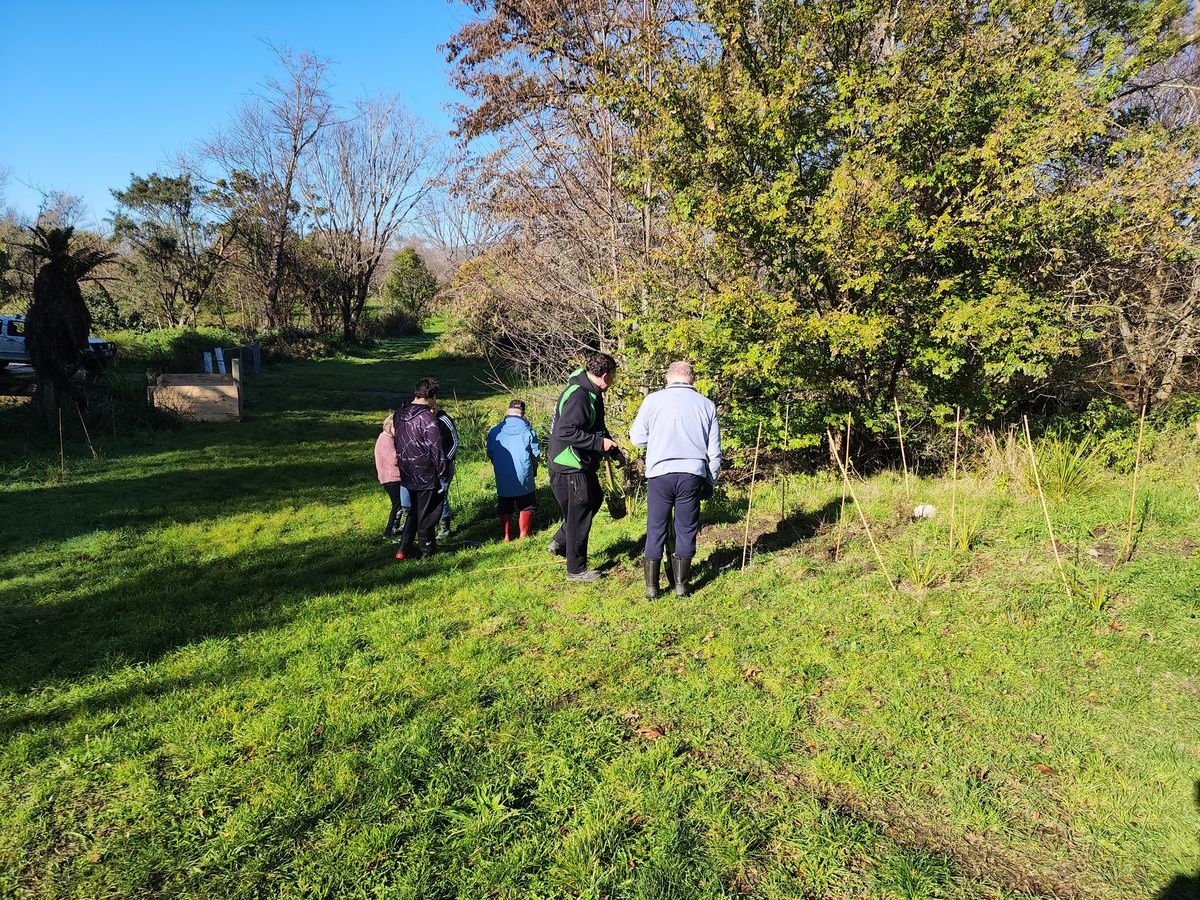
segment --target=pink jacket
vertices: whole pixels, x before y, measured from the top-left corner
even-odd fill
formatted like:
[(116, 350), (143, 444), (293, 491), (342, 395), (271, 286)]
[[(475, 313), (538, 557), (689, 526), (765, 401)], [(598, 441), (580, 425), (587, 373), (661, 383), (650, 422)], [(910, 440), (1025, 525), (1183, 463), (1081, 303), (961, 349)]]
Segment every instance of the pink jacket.
[(385, 432), (381, 432), (376, 441), (374, 452), (378, 479), (381, 484), (401, 481), (393, 437)]

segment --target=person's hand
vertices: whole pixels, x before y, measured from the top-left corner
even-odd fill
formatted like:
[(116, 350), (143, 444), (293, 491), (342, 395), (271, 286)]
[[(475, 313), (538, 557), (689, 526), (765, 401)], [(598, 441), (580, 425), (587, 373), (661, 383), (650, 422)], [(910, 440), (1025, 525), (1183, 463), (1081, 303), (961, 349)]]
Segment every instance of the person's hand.
[(606, 453), (613, 451), (614, 449), (618, 449), (616, 442), (606, 437), (602, 441), (602, 450)]

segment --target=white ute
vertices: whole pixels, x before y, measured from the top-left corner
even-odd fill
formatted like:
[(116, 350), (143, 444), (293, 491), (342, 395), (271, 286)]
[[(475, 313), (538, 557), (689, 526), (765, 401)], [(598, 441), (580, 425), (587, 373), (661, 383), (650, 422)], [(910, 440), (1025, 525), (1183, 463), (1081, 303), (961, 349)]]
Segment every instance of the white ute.
[[(0, 369), (10, 363), (31, 364), (25, 342), (25, 316), (0, 316)], [(87, 347), (83, 353), (82, 368), (92, 372), (102, 370), (115, 357), (115, 348), (113, 344), (98, 338), (89, 338)]]

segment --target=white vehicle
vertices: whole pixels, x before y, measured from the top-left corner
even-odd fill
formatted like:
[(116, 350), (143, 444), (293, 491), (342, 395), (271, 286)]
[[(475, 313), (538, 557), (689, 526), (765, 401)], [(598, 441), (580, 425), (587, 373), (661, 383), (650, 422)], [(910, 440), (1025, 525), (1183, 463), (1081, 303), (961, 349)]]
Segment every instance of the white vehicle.
[[(29, 364), (30, 360), (25, 343), (25, 316), (0, 316), (0, 368), (12, 363)], [(115, 355), (115, 345), (98, 338), (89, 338), (82, 360), (82, 366), (85, 370), (98, 371), (111, 362)]]

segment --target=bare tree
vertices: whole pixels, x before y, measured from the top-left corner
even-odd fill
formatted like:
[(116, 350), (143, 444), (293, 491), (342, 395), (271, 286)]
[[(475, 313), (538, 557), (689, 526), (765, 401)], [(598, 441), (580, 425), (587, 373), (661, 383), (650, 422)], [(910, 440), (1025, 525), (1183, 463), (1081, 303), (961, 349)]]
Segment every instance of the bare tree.
[(424, 252), (431, 258), (431, 266), (440, 277), (448, 282), (463, 263), (495, 246), (505, 235), (505, 224), (492, 217), (480, 199), (470, 193), (467, 185), (460, 184), (453, 187), (439, 185), (440, 190), (435, 190), (423, 207), (419, 222), (419, 229), (429, 243)]
[(87, 212), (87, 206), (83, 198), (65, 191), (57, 190), (41, 191), (42, 198), (37, 217), (37, 225), (45, 229), (65, 228), (75, 228)]
[(287, 302), (280, 297), (285, 275), (287, 242), (301, 210), (297, 197), (303, 163), (324, 129), (334, 124), (334, 109), (327, 91), (329, 60), (281, 48), (276, 51), (284, 76), (268, 80), (263, 90), (237, 111), (228, 129), (204, 144), (202, 151), (220, 167), (225, 178), (221, 185), (234, 194), (228, 204), (232, 212), (256, 218), (261, 224), (262, 253), (251, 254), (256, 259), (265, 291), (264, 317), (268, 328), (277, 328), (288, 322)]
[(429, 194), (444, 168), (434, 135), (416, 119), (406, 113), (395, 98), (357, 102), (355, 117), (331, 126), (315, 144), (315, 151), (304, 173), (304, 199), (322, 250), (333, 262), (343, 283), (342, 324), (345, 337), (352, 337), (374, 279), (385, 256), (403, 226), (416, 218), (420, 204)]

